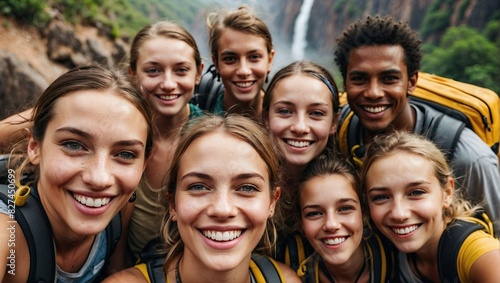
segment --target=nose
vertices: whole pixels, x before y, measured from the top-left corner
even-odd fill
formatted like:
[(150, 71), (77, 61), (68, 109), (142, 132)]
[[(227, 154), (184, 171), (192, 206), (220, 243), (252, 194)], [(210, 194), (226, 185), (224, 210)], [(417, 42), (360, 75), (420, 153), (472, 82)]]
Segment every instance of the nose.
[(379, 81), (376, 79), (371, 79), (369, 83), (365, 92), (365, 97), (372, 99), (377, 99), (383, 97), (383, 91)]
[(404, 200), (395, 200), (391, 208), (390, 215), (393, 220), (397, 221), (402, 222), (410, 218), (411, 214), (410, 210), (409, 210), (407, 205)]
[(82, 176), (83, 182), (89, 186), (93, 189), (98, 190), (102, 190), (107, 188), (113, 185), (113, 177), (111, 165), (107, 155), (108, 154), (96, 154), (92, 157), (89, 160), (84, 166), (85, 166)]
[(235, 216), (237, 210), (230, 196), (230, 192), (219, 191), (215, 191), (211, 203), (207, 211), (207, 213), (210, 217), (214, 217), (220, 219), (224, 219)]
[(306, 134), (309, 132), (310, 128), (305, 114), (298, 114), (295, 119), (292, 125), (291, 130), (293, 132), (300, 135)]
[(341, 224), (336, 214), (334, 213), (327, 213), (326, 216), (325, 221), (323, 226), (323, 230), (326, 231), (334, 231), (340, 229), (341, 225)]
[(162, 89), (170, 91), (175, 90), (177, 83), (174, 76), (171, 72), (165, 72), (164, 76), (161, 82), (160, 86)]
[(251, 73), (251, 69), (249, 63), (244, 60), (241, 60), (238, 68), (236, 72), (237, 75), (239, 76), (243, 76), (245, 77), (250, 75)]

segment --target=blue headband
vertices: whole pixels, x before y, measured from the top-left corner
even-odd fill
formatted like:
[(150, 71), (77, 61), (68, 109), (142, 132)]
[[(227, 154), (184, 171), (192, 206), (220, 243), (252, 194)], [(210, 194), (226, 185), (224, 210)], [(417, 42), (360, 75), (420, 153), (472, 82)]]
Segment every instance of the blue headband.
[(330, 82), (327, 78), (320, 74), (313, 72), (310, 73), (310, 74), (320, 79), (328, 88), (332, 94), (333, 95), (334, 107), (334, 111), (337, 112), (339, 111), (339, 103), (340, 105), (338, 94), (335, 90)]

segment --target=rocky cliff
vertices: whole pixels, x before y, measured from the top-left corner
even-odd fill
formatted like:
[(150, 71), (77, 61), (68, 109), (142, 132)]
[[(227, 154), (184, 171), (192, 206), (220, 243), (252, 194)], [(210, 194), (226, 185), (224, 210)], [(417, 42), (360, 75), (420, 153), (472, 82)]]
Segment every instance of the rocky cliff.
[[(414, 29), (421, 30), (424, 25), (434, 31), (425, 40), (436, 40), (446, 28), (463, 24), (477, 28), (483, 28), (493, 15), (500, 10), (500, 0), (474, 0), (456, 1), (434, 0), (326, 0), (314, 0), (310, 18), (307, 39), (309, 48), (329, 52), (335, 46), (335, 40), (343, 29), (357, 19), (372, 15), (389, 15), (400, 20), (409, 22)], [(274, 0), (271, 5), (270, 11), (277, 11), (273, 23), (283, 40), (291, 42), (293, 34), (294, 22), (300, 10), (303, 0)]]

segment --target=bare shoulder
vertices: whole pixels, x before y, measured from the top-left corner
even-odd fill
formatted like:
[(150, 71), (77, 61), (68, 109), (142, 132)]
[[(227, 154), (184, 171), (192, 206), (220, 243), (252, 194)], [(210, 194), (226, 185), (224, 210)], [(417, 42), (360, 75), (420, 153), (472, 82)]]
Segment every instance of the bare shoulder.
[(141, 272), (137, 269), (132, 267), (113, 274), (109, 277), (104, 280), (103, 283), (115, 283), (124, 282), (122, 283), (135, 282), (139, 283), (142, 282), (147, 283), (146, 279)]
[(287, 283), (296, 283), (294, 282), (300, 283), (302, 282), (295, 271), (285, 264), (280, 262), (276, 261), (284, 276)]

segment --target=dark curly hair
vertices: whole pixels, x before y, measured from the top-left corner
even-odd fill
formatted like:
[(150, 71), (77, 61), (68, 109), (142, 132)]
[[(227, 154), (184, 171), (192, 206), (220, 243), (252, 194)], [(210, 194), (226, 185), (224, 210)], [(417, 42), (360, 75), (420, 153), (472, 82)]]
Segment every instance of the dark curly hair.
[(408, 76), (412, 75), (420, 69), (422, 56), (421, 47), (422, 41), (419, 37), (416, 31), (411, 29), (407, 22), (397, 22), (389, 16), (383, 17), (377, 16), (373, 17), (369, 16), (364, 20), (358, 20), (347, 28), (337, 40), (337, 48), (335, 52), (335, 61), (340, 70), (345, 82), (346, 79), (347, 67), (351, 50), (359, 47), (371, 45), (401, 45), (404, 50), (405, 58), (405, 62), (408, 72)]

